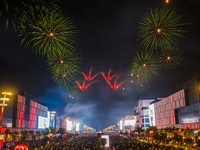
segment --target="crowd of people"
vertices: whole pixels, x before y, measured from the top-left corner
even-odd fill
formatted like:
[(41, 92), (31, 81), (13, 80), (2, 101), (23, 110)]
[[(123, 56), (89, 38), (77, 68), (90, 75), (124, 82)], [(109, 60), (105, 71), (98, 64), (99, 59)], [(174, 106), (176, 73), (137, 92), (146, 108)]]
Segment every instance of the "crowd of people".
[[(14, 150), (15, 146), (19, 144), (26, 144), (29, 149), (30, 150), (94, 150), (98, 150), (100, 146), (100, 140), (98, 140), (98, 136), (96, 135), (84, 135), (82, 136), (77, 136), (73, 138), (67, 139), (59, 138), (55, 138), (50, 141), (45, 142), (47, 141), (40, 140), (19, 142), (11, 145), (7, 145), (4, 142), (4, 146), (3, 150)], [(109, 141), (110, 145), (108, 149), (109, 150), (114, 150), (112, 149), (119, 150), (150, 150), (148, 149), (155, 150), (172, 150), (176, 148), (171, 147), (166, 147), (160, 146), (156, 144), (152, 144), (144, 142), (139, 141), (137, 138), (122, 136), (111, 135)]]

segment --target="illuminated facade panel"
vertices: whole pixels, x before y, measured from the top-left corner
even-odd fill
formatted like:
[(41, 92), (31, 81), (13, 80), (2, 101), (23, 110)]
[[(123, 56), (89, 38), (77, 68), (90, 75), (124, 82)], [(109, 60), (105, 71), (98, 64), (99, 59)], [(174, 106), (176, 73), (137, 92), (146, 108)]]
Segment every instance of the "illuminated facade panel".
[(176, 124), (175, 117), (175, 109), (176, 109), (187, 106), (186, 105), (185, 98), (185, 90), (183, 89), (169, 96), (168, 97), (163, 99), (156, 103), (155, 104), (155, 113), (156, 125), (159, 129), (163, 128), (170, 127), (174, 126)]
[(185, 129), (187, 125), (189, 128), (193, 128), (194, 127), (200, 123), (200, 93), (199, 89), (200, 85), (200, 78), (198, 77), (197, 77), (184, 84), (183, 86), (186, 91), (186, 106), (182, 108), (176, 110), (175, 112), (177, 116), (176, 120), (177, 124), (185, 124)]
[(134, 126), (136, 122), (135, 120), (125, 120), (125, 126)]
[(143, 127), (141, 128), (145, 129), (150, 126), (149, 113), (149, 109), (148, 111), (150, 103), (156, 100), (156, 98), (149, 99), (147, 98), (148, 99), (143, 99), (139, 100), (138, 104), (134, 107), (136, 118), (137, 119), (136, 122), (137, 127)]
[(72, 121), (69, 121), (68, 119), (67, 124), (67, 130), (70, 131), (71, 131), (73, 126), (72, 125)]
[(156, 104), (151, 104), (149, 107), (149, 114), (150, 126), (155, 126), (156, 125), (155, 118), (155, 112), (154, 105)]
[(121, 119), (120, 122), (120, 130), (123, 130), (123, 124)]
[(80, 123), (76, 123), (76, 131), (80, 131), (79, 130)]
[(38, 116), (38, 129), (42, 129), (49, 128), (50, 114), (50, 113), (48, 110), (47, 117)]
[[(7, 92), (11, 92), (12, 94), (13, 95), (9, 96), (9, 101), (5, 102), (9, 105), (5, 107), (3, 117), (2, 123), (2, 127), (5, 128), (9, 127), (12, 130), (10, 131), (15, 131), (20, 132), (26, 128), (26, 129), (30, 129), (30, 127), (34, 129), (38, 128), (37, 127), (37, 115), (38, 117), (40, 110), (41, 112), (41, 116), (46, 117), (48, 108), (47, 107), (40, 104), (40, 108), (38, 108), (38, 103), (34, 101), (30, 100), (32, 99), (32, 95), (24, 91), (18, 91), (20, 90), (0, 80), (0, 93), (7, 91)], [(1, 106), (0, 109), (1, 111)]]

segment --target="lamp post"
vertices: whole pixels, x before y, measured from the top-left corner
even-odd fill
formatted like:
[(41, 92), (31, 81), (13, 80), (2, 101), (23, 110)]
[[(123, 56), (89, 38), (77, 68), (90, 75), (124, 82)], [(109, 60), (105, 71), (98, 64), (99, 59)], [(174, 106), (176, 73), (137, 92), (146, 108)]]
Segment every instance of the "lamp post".
[(50, 115), (51, 123), (51, 127), (53, 127), (53, 119), (55, 115), (56, 111), (51, 111)]
[(4, 103), (6, 102), (4, 101), (8, 101), (10, 99), (5, 97), (8, 95), (12, 95), (11, 94), (10, 92), (3, 92), (2, 94), (5, 96), (2, 98), (0, 98), (0, 100), (4, 100), (3, 101), (2, 105), (1, 103), (0, 106), (2, 106), (1, 112), (0, 125), (0, 134), (1, 132), (1, 126), (3, 118), (4, 107), (8, 105)]

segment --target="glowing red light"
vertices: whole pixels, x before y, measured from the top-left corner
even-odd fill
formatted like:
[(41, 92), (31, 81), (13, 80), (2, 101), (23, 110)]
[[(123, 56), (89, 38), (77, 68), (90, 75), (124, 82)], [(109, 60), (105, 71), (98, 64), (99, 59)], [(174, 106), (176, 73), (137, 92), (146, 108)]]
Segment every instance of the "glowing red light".
[(137, 136), (137, 133), (135, 133), (135, 136)]
[(89, 88), (88, 87), (88, 85), (83, 88), (85, 89)]
[(82, 86), (77, 87), (81, 90), (82, 88)]
[(20, 145), (17, 145), (14, 150), (23, 150), (21, 149), (25, 150), (29, 150), (27, 146), (24, 144)]
[(116, 88), (114, 89), (117, 89), (121, 86), (118, 85), (114, 87)]
[(113, 88), (113, 85), (110, 85), (111, 88)]

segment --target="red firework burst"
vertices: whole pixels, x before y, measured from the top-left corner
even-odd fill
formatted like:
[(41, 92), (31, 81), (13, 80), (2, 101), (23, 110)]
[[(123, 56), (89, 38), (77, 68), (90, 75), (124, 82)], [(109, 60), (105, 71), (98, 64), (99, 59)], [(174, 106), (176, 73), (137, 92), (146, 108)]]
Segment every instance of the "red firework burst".
[(117, 77), (114, 81), (114, 82), (113, 86), (109, 80), (107, 82), (110, 86), (112, 89), (117, 90), (119, 87), (120, 89), (120, 86), (126, 81), (120, 82), (122, 83), (117, 84), (117, 79), (118, 79)]
[(100, 72), (96, 74), (92, 77), (91, 75), (93, 68), (92, 66), (90, 70), (88, 76), (84, 74), (86, 73), (81, 72), (83, 75), (85, 79), (85, 80), (90, 81), (92, 81), (97, 75), (101, 73), (102, 72)]
[(80, 83), (77, 81), (74, 82), (78, 85), (78, 88), (83, 91), (87, 89), (90, 85), (94, 83), (98, 82), (100, 81), (96, 81), (90, 82), (90, 83), (86, 85), (85, 80), (84, 80), (81, 86)]

